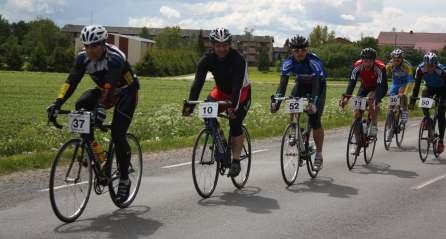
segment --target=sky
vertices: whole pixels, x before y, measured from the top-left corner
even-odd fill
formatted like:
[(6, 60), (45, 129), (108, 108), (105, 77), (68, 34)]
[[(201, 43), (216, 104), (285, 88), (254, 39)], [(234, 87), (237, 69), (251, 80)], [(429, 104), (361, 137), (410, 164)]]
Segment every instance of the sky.
[(434, 0), (413, 1), (409, 0), (265, 0), (222, 0), (216, 1), (194, 0), (179, 1), (167, 0), (135, 0), (123, 1), (83, 0), (0, 0), (0, 14), (10, 22), (22, 20), (28, 21), (38, 18), (50, 18), (60, 26), (67, 24), (99, 24), (111, 26), (157, 27), (176, 26), (192, 29), (212, 29), (218, 27), (228, 28), (233, 34), (241, 34), (246, 29), (253, 29), (255, 35), (267, 35), (274, 36), (276, 46), (282, 45), (285, 39), (296, 34), (307, 36), (316, 24), (328, 26), (329, 31), (334, 30), (337, 37), (345, 37), (351, 40), (357, 40), (364, 36), (377, 37), (380, 31), (408, 31), (412, 30), (416, 32), (446, 32), (446, 1)]

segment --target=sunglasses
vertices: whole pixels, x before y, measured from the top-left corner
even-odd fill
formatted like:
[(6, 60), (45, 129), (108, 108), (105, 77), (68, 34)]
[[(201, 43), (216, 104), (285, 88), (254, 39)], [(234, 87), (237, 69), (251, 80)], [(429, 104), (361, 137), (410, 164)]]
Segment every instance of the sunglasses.
[(291, 50), (294, 52), (300, 52), (303, 51), (301, 52), (307, 51), (307, 48), (295, 48)]
[(87, 44), (89, 45), (85, 45), (83, 46), (87, 49), (88, 48), (95, 48), (100, 46), (103, 44), (100, 42), (96, 42), (98, 43)]

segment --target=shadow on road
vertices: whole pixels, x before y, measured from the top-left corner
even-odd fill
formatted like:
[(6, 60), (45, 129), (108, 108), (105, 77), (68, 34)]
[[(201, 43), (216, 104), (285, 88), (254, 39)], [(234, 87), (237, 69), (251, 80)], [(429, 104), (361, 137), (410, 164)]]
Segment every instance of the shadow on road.
[(248, 212), (263, 214), (272, 212), (272, 210), (277, 210), (280, 208), (277, 200), (270, 198), (255, 195), (261, 192), (261, 188), (252, 186), (248, 186), (241, 190), (236, 190), (232, 192), (225, 192), (220, 196), (215, 196), (208, 199), (203, 199), (198, 202), (199, 205), (206, 206), (233, 206), (246, 208)]
[(418, 152), (418, 148), (414, 146), (402, 146), (401, 148), (394, 146), (396, 147), (393, 147), (391, 146), (388, 151), (391, 152)]
[(296, 193), (314, 192), (319, 193), (327, 194), (331, 197), (342, 198), (349, 198), (354, 195), (358, 195), (358, 189), (349, 186), (341, 185), (337, 184), (333, 182), (333, 178), (327, 177), (320, 177), (305, 181), (299, 184), (297, 184), (287, 187), (287, 190)]
[(441, 165), (446, 164), (446, 160), (444, 159), (439, 158), (435, 158), (434, 156), (433, 156), (429, 158), (428, 156), (427, 160), (423, 163), (425, 164), (432, 165)]
[[(102, 215), (98, 217), (94, 218), (79, 220), (69, 224), (64, 224), (59, 226), (54, 229), (55, 233), (66, 234), (88, 232), (92, 234), (101, 233), (109, 234), (108, 238), (114, 238), (118, 239), (127, 238), (138, 238), (153, 235), (163, 224), (160, 222), (155, 220), (144, 218), (144, 215), (150, 211), (150, 208), (146, 206), (133, 206), (126, 209), (119, 209), (110, 214)], [(81, 234), (78, 238), (82, 238)]]
[(351, 170), (351, 172), (361, 174), (371, 174), (390, 175), (395, 176), (401, 178), (414, 178), (418, 176), (417, 172), (403, 170), (393, 169), (392, 169), (390, 165), (385, 163), (372, 163), (368, 165), (366, 165), (358, 166)]

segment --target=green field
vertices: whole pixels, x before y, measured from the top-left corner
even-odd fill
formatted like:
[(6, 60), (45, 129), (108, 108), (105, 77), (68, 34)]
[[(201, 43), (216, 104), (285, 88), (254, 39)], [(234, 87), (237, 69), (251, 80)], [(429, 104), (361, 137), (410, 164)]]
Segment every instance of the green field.
[[(51, 160), (60, 144), (70, 136), (65, 130), (61, 130), (48, 126), (46, 120), (46, 107), (54, 101), (58, 90), (66, 78), (66, 74), (48, 73), (13, 72), (0, 72), (0, 101), (2, 117), (0, 119), (0, 174), (6, 173), (22, 169), (41, 168), (48, 167)], [(201, 120), (195, 116), (186, 118), (181, 116), (182, 100), (187, 97), (192, 82), (188, 80), (176, 80), (157, 78), (142, 78), (138, 107), (130, 131), (136, 135), (142, 144), (144, 151), (155, 151), (181, 147), (190, 146), (202, 125)], [(273, 115), (269, 113), (269, 97), (275, 91), (278, 81), (278, 72), (264, 74), (251, 70), (250, 78), (253, 82), (253, 103), (245, 122), (253, 138), (276, 136), (280, 135), (287, 122), (288, 116), (283, 112)], [(345, 89), (344, 85), (329, 85), (323, 122), (325, 129), (344, 125), (351, 123), (351, 112), (340, 110), (336, 105), (337, 99)], [(71, 109), (75, 101), (83, 91), (94, 85), (87, 75), (83, 80), (74, 94), (62, 108)], [(212, 84), (207, 82), (202, 92), (201, 98), (205, 97)], [(97, 138), (102, 139), (109, 136), (100, 133)], [(60, 117), (59, 121), (64, 122), (66, 118)], [(291, 82), (288, 91), (292, 89)], [(112, 112), (108, 113), (110, 120)]]

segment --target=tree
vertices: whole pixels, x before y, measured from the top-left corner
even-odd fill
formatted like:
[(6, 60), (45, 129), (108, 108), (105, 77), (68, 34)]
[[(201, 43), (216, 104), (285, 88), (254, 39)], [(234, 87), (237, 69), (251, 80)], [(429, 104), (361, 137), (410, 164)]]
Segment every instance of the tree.
[(2, 49), (1, 51), (4, 57), (3, 58), (4, 64), (6, 64), (6, 69), (11, 70), (20, 70), (23, 64), (23, 60), (21, 55), (20, 52), (20, 47), (18, 43), (18, 39), (14, 35), (10, 35), (6, 41), (0, 46)]
[(364, 48), (372, 48), (376, 50), (378, 49), (378, 40), (376, 38), (372, 37), (362, 37), (357, 43), (359, 47), (363, 49)]
[(23, 41), (25, 36), (28, 32), (30, 28), (29, 24), (28, 24), (23, 21), (19, 21), (19, 22), (11, 24), (11, 33), (15, 35), (18, 39), (19, 44), (22, 44)]
[(146, 39), (150, 39), (150, 34), (147, 27), (144, 26), (141, 31), (139, 35), (141, 37)]
[(199, 54), (199, 55), (203, 55), (205, 53), (206, 49), (204, 42), (203, 35), (203, 31), (201, 28), (199, 34), (198, 38), (197, 49), (197, 50)]
[(182, 39), (179, 26), (175, 26), (173, 27), (167, 27), (160, 31), (160, 32), (156, 37), (156, 45), (158, 48), (165, 49), (177, 49), (181, 47), (182, 45)]
[(270, 65), (268, 53), (267, 49), (263, 47), (262, 49), (261, 47), (258, 57), (258, 64), (257, 66), (259, 71), (264, 72), (265, 72), (269, 71), (269, 67)]
[(327, 37), (327, 42), (332, 42), (336, 39), (336, 35), (334, 30), (330, 31), (330, 32)]
[(44, 47), (40, 42), (34, 49), (31, 54), (29, 59), (30, 69), (32, 71), (46, 71), (48, 66), (48, 59), (47, 55), (48, 55)]
[(8, 21), (0, 15), (0, 43), (3, 43), (9, 37), (10, 33), (10, 26)]
[(328, 32), (328, 27), (326, 26), (316, 25), (313, 29), (309, 36), (309, 42), (311, 47), (313, 48), (317, 48), (325, 44), (329, 41), (331, 40), (332, 42), (335, 38), (335, 33), (334, 31)]
[(312, 48), (316, 48), (320, 47), (323, 43), (322, 35), (323, 35), (322, 31), (322, 27), (319, 25), (315, 26), (309, 36), (309, 42)]

